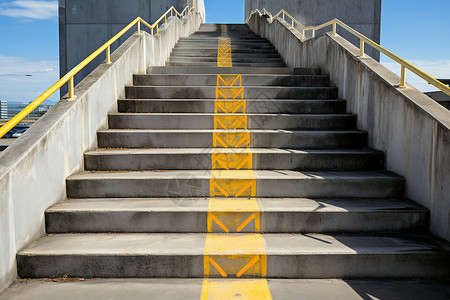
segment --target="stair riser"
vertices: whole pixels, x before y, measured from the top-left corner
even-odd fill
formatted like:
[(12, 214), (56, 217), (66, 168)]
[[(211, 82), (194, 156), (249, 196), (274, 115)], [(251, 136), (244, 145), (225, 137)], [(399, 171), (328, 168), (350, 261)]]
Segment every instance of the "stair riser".
[[(139, 75), (135, 75), (133, 79), (133, 84), (140, 86), (212, 86), (217, 87), (218, 75)], [(307, 87), (322, 87), (330, 85), (328, 76), (310, 75), (312, 76), (267, 76), (247, 75), (243, 75), (241, 80), (243, 86), (284, 86)]]
[[(45, 216), (46, 222), (46, 230), (47, 234), (66, 233), (103, 233), (107, 232), (118, 233), (206, 233), (207, 223), (207, 212), (124, 212), (47, 212)], [(333, 213), (307, 212), (263, 212), (262, 233), (331, 233), (335, 232), (339, 233), (350, 232), (356, 233), (365, 232), (394, 232), (410, 230), (420, 230), (425, 227), (429, 215), (425, 212), (391, 212), (382, 211), (378, 212), (355, 212), (349, 213), (337, 212)], [(252, 221), (240, 233), (254, 233), (254, 222)], [(225, 232), (217, 226), (213, 226), (213, 232), (220, 233)]]
[[(284, 67), (285, 65), (284, 63), (268, 62), (259, 63), (257, 62), (234, 62), (232, 63), (234, 67)], [(218, 64), (215, 62), (168, 62), (167, 61), (166, 66), (215, 66)]]
[[(171, 57), (172, 58), (180, 59), (199, 58), (203, 59), (204, 58), (216, 58), (217, 60), (217, 52), (212, 51), (208, 52), (197, 52), (193, 53), (189, 51), (185, 52), (179, 51), (175, 52), (172, 52)], [(253, 53), (253, 51), (250, 51), (246, 53), (232, 53), (232, 59), (255, 58), (263, 59), (272, 58), (276, 58), (280, 59), (280, 55), (278, 53), (274, 52)]]
[[(98, 133), (98, 146), (102, 148), (213, 148), (213, 133), (195, 132), (149, 132), (129, 131), (125, 130), (118, 132), (103, 131)], [(359, 148), (367, 146), (367, 134), (362, 132), (356, 132), (352, 133), (346, 132), (306, 132), (296, 132), (254, 133), (250, 135), (250, 147), (259, 148), (293, 148), (316, 149), (351, 148)]]
[[(300, 87), (296, 88), (292, 87), (243, 87), (243, 99), (336, 99), (338, 95), (337, 88), (331, 87)], [(158, 87), (140, 86), (130, 86), (126, 88), (126, 98), (133, 99), (152, 99), (156, 98), (161, 99), (216, 99), (216, 87), (170, 87), (162, 86)], [(240, 100), (239, 88), (233, 88), (232, 91)], [(224, 87), (221, 91), (225, 91)]]
[[(194, 51), (186, 49), (173, 49), (171, 55), (194, 56), (204, 56), (204, 55), (217, 57), (218, 53), (217, 49), (198, 49)], [(279, 53), (273, 49), (236, 49), (231, 52), (232, 57), (236, 55), (243, 55), (247, 56), (249, 55), (253, 56), (268, 55), (275, 55), (276, 57), (280, 57)]]
[[(213, 66), (167, 66), (165, 67), (149, 67), (148, 72), (150, 74), (190, 74), (188, 75), (197, 74), (215, 74), (213, 75), (222, 74), (276, 74), (291, 75), (290, 69), (286, 67), (241, 67), (233, 66), (233, 68), (224, 68)], [(300, 75), (313, 75), (320, 74), (315, 70), (303, 70), (303, 73)]]
[[(252, 159), (252, 169), (257, 170), (285, 170), (336, 171), (379, 170), (383, 168), (384, 159), (382, 154), (360, 155), (304, 154), (258, 154), (254, 153)], [(132, 155), (134, 154), (124, 155), (85, 155), (85, 170), (110, 171), (170, 170), (185, 170), (208, 169), (212, 168), (211, 154), (188, 154), (184, 154)]]
[[(360, 197), (377, 198), (402, 196), (404, 189), (404, 182), (400, 179), (338, 179), (293, 179), (280, 180), (272, 179), (256, 179), (256, 197), (300, 197), (321, 198)], [(67, 179), (67, 197), (72, 198), (118, 198), (179, 197), (210, 197), (210, 178), (189, 178), (189, 187), (175, 190), (175, 186), (179, 180), (175, 178), (146, 179), (128, 178), (120, 178), (116, 179)]]
[[(193, 63), (197, 63), (208, 62), (217, 63), (217, 57), (213, 57), (209, 58), (205, 57), (173, 57), (173, 56), (169, 59), (169, 63), (186, 63), (188, 64)], [(246, 57), (242, 57), (240, 58), (233, 58), (232, 61), (233, 64), (240, 63), (278, 63), (282, 64), (283, 60), (280, 58), (268, 58)]]
[[(346, 104), (344, 100), (329, 100), (311, 101), (307, 100), (301, 101), (287, 101), (279, 100), (255, 101), (247, 100), (247, 113), (287, 113), (312, 114), (345, 113), (346, 108)], [(124, 113), (210, 113), (214, 113), (214, 101), (169, 101), (162, 101), (156, 99), (148, 101), (140, 100), (118, 100), (118, 111)]]
[[(200, 44), (184, 45), (178, 45), (178, 44), (172, 49), (181, 49), (194, 51), (199, 50), (207, 49), (216, 50), (218, 51), (218, 44), (216, 43), (208, 43), (202, 44), (198, 43)], [(233, 50), (248, 49), (256, 49), (271, 50), (275, 50), (274, 46), (269, 44), (265, 45), (252, 44), (250, 43), (251, 44), (246, 44), (238, 45), (232, 44), (229, 48), (233, 53)]]
[[(448, 263), (449, 255), (402, 254), (398, 255), (390, 254), (366, 255), (362, 254), (298, 255), (290, 254), (273, 256), (269, 254), (267, 258), (267, 278), (353, 278), (357, 277), (376, 278), (411, 277), (438, 277), (445, 278), (449, 276)], [(204, 258), (202, 255), (181, 256), (173, 255), (169, 256), (161, 255), (142, 255), (136, 254), (126, 255), (114, 256), (97, 255), (85, 256), (80, 255), (26, 256), (18, 255), (18, 275), (22, 278), (39, 278), (62, 277), (68, 273), (70, 277), (91, 278), (202, 278), (204, 274), (203, 262)], [(220, 274), (211, 277), (221, 277)]]
[[(281, 129), (302, 130), (351, 130), (356, 128), (356, 116), (349, 115), (345, 116), (288, 116), (266, 115), (246, 115), (247, 120), (247, 129)], [(215, 119), (214, 115), (168, 115), (164, 114), (160, 115), (143, 115), (136, 114), (132, 115), (109, 115), (109, 128), (112, 129), (215, 129)], [(242, 121), (241, 116), (236, 116), (238, 122)], [(218, 129), (226, 129), (219, 126)], [(242, 130), (246, 128), (241, 126)]]

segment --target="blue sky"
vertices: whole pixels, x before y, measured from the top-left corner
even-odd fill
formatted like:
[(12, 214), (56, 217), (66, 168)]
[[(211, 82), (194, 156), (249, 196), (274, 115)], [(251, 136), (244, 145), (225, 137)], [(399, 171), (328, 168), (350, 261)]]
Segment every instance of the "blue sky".
[[(57, 1), (37, 0), (0, 0), (0, 100), (27, 102), (33, 100), (59, 79), (58, 56), (58, 34)], [(448, 0), (430, 0), (425, 2), (421, 0), (382, 0), (382, 15), (381, 45), (416, 65), (433, 76), (443, 78), (450, 78), (450, 40), (447, 35), (450, 24)], [(242, 23), (244, 19), (244, 0), (229, 0), (225, 1), (205, 0), (206, 10), (206, 21), (212, 23)], [(422, 90), (433, 90), (426, 83), (410, 74), (406, 80)], [(389, 68), (398, 73), (399, 66), (382, 57), (382, 62)], [(32, 77), (21, 76), (20, 74), (32, 74)], [(54, 96), (50, 99), (56, 101), (58, 97)]]

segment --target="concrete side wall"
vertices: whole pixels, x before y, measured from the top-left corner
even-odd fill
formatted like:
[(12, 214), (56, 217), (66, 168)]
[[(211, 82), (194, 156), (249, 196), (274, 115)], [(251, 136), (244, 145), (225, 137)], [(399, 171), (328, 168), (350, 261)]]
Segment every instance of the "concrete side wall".
[(17, 278), (15, 254), (27, 244), (45, 234), (44, 211), (54, 203), (64, 200), (66, 196), (65, 177), (83, 170), (83, 152), (97, 147), (97, 131), (107, 128), (107, 113), (117, 111), (117, 98), (124, 97), (125, 85), (131, 85), (133, 74), (145, 73), (149, 66), (163, 64), (170, 54), (171, 50), (180, 37), (188, 36), (197, 30), (201, 23), (199, 15), (193, 14), (181, 20), (172, 17), (159, 36), (150, 36), (146, 33), (132, 36), (112, 54), (112, 65), (101, 64), (75, 88), (77, 98), (73, 101), (61, 100), (23, 135), (0, 155), (0, 292)]
[[(172, 6), (181, 12), (187, 5), (192, 6), (193, 0), (92, 0), (87, 1), (83, 0), (59, 0), (60, 69), (60, 76), (64, 75), (121, 30), (138, 16), (142, 18), (151, 24), (158, 19)], [(78, 83), (100, 64), (105, 59), (105, 55), (101, 55), (92, 62), (75, 76), (75, 83)], [(113, 51), (127, 39), (137, 30), (132, 29), (113, 44), (111, 50)], [(203, 17), (205, 16), (204, 0), (194, 0), (195, 3)], [(68, 91), (65, 86), (61, 91), (62, 96)], [(142, 29), (146, 30), (143, 25)]]
[[(380, 44), (381, 10), (381, 0), (279, 0), (275, 1), (271, 0), (245, 0), (245, 14), (247, 18), (252, 10), (265, 8), (273, 14), (277, 13), (282, 9), (284, 9), (304, 25), (311, 26), (316, 26), (324, 23), (334, 18), (337, 18), (376, 42)], [(360, 41), (352, 35), (339, 28), (338, 33), (358, 47)], [(379, 61), (380, 57), (378, 52), (367, 46), (366, 53)], [(318, 35), (325, 31), (317, 31)]]
[(287, 23), (276, 20), (270, 25), (267, 18), (255, 15), (248, 21), (251, 30), (263, 37), (267, 38), (273, 43), (290, 67), (318, 67), (330, 75), (331, 80), (339, 89), (339, 97), (347, 101), (347, 111), (358, 115), (358, 128), (369, 132), (369, 147), (386, 152), (386, 169), (406, 177), (406, 196), (429, 209), (431, 213), (430, 229), (435, 234), (450, 241), (450, 112), (412, 86), (405, 89), (399, 89), (395, 87), (400, 81), (399, 77), (371, 58), (358, 58), (359, 50), (340, 36), (332, 37), (328, 34), (301, 42), (297, 33)]

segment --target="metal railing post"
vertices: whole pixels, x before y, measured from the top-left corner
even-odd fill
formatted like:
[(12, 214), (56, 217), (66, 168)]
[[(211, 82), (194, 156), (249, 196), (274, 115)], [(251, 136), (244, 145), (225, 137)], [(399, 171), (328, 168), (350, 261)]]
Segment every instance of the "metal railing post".
[(337, 32), (337, 23), (335, 22), (333, 22), (333, 36), (336, 36)]
[(106, 63), (108, 64), (112, 63), (111, 62), (110, 47), (111, 46), (108, 46), (106, 52)]
[(157, 24), (156, 27), (156, 33), (158, 36), (159, 32), (159, 24)]
[(167, 14), (165, 14), (165, 24), (167, 24)]
[(139, 20), (137, 23), (137, 32), (138, 34), (141, 33), (140, 22)]
[(363, 57), (365, 56), (365, 52), (364, 49), (365, 45), (364, 40), (360, 39), (360, 55), (358, 56)]
[(406, 70), (405, 66), (402, 65), (401, 68), (401, 81), (399, 87), (400, 88), (406, 88)]
[(69, 96), (68, 100), (73, 100), (75, 98), (74, 91), (74, 80), (72, 76), (69, 80)]

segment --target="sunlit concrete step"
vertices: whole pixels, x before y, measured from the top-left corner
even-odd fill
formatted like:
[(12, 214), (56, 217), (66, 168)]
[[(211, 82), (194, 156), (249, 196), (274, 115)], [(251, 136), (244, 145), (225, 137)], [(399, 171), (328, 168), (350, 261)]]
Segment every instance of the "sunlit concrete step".
[[(236, 98), (241, 99), (243, 93), (243, 99), (336, 99), (338, 95), (338, 91), (336, 87), (296, 87), (262, 86), (246, 86), (242, 88), (224, 88), (219, 91), (230, 99)], [(195, 87), (189, 86), (126, 86), (125, 89), (126, 98), (131, 99), (147, 99), (151, 98), (170, 99), (216, 99), (216, 95), (217, 91), (216, 87), (208, 86), (199, 86)]]
[[(208, 295), (222, 297), (239, 295), (241, 299), (280, 300), (303, 299), (308, 300), (318, 299), (323, 300), (362, 300), (365, 295), (375, 295), (379, 299), (398, 299), (421, 300), (425, 299), (442, 300), (447, 300), (450, 293), (450, 287), (447, 280), (437, 280), (411, 279), (407, 280), (383, 279), (347, 280), (332, 279), (210, 279), (206, 281), (210, 288)], [(174, 300), (201, 299), (205, 279), (176, 279), (172, 278), (156, 279), (131, 279), (111, 279), (77, 280), (64, 283), (50, 280), (37, 279), (18, 281), (0, 296), (0, 300), (57, 300), (66, 299), (70, 300), (91, 299), (94, 295), (97, 299), (120, 300), (127, 299), (132, 295), (132, 300), (148, 300), (151, 294), (151, 300)], [(269, 297), (265, 291), (268, 287), (270, 291)], [(67, 295), (74, 295), (68, 299)]]
[[(230, 37), (231, 42), (238, 42), (257, 43), (263, 43), (270, 44), (270, 43), (267, 39), (261, 38), (253, 34), (249, 34), (247, 35), (240, 35), (237, 37)], [(217, 39), (216, 37), (200, 36), (190, 36), (188, 37), (183, 37), (179, 39), (179, 44), (184, 43), (191, 43), (206, 42), (210, 42), (212, 41), (217, 43)], [(246, 38), (241, 38), (241, 36), (245, 37)]]
[[(221, 74), (291, 74), (291, 69), (287, 67), (241, 67), (223, 68), (214, 66), (210, 67), (190, 66), (157, 66), (155, 67), (149, 67), (147, 73), (152, 74), (216, 74), (214, 75)], [(313, 69), (304, 69), (304, 71), (310, 73), (304, 75), (313, 75), (320, 71)]]
[[(265, 62), (261, 61), (263, 62), (232, 62), (233, 66), (238, 67), (285, 67), (286, 65), (282, 62)], [(166, 66), (198, 66), (202, 67), (203, 66), (207, 67), (210, 66), (215, 66), (218, 64), (215, 62), (174, 62), (170, 61), (166, 63)]]
[(199, 113), (195, 114), (179, 113), (112, 113), (108, 115), (108, 123), (110, 129), (215, 129), (213, 128), (222, 129), (228, 128), (232, 129), (236, 126), (239, 126), (235, 128), (260, 129), (279, 129), (302, 130), (351, 130), (356, 128), (356, 116), (348, 114), (336, 115), (338, 114), (308, 114), (304, 115), (296, 114), (217, 114)]
[[(384, 166), (384, 154), (378, 151), (353, 149), (345, 150), (308, 150), (286, 149), (270, 149), (260, 148), (236, 150), (220, 148), (216, 149), (194, 148), (177, 149), (173, 148), (155, 149), (98, 150), (85, 153), (84, 164), (85, 170), (91, 171), (132, 171), (155, 170), (182, 170), (213, 169), (212, 154), (219, 155), (231, 155), (252, 153), (252, 169), (269, 170), (285, 169), (290, 170), (319, 170), (323, 171), (338, 170), (344, 171), (367, 170), (381, 170)], [(214, 168), (223, 169), (222, 165), (214, 164)]]
[[(283, 64), (283, 60), (279, 57), (272, 58), (268, 57), (261, 58), (257, 57), (247, 56), (249, 57), (236, 57), (232, 59), (232, 64), (243, 63), (257, 63), (261, 64), (262, 63), (266, 64), (271, 63), (278, 63)], [(171, 63), (204, 63), (208, 62), (217, 63), (218, 60), (217, 57), (210, 57), (210, 58), (198, 56), (199, 57), (183, 57), (171, 56), (168, 62)]]
[[(367, 133), (360, 131), (311, 131), (275, 130), (168, 130), (128, 129), (122, 130), (113, 129), (109, 130), (98, 131), (98, 146), (102, 148), (212, 148), (215, 140), (217, 147), (221, 145), (221, 141), (227, 140), (229, 144), (225, 145), (229, 147), (245, 147), (247, 146), (257, 148), (293, 148), (316, 149), (353, 148), (362, 148), (367, 146)], [(230, 143), (235, 141), (235, 145)]]
[[(194, 51), (191, 49), (173, 49), (171, 53), (171, 55), (184, 55), (188, 56), (203, 55), (209, 55), (217, 57), (218, 52), (217, 49), (198, 49)], [(263, 55), (275, 55), (278, 57), (280, 57), (279, 53), (274, 49), (237, 49), (232, 51), (231, 55), (245, 55), (250, 55), (254, 56)]]
[[(237, 259), (244, 254), (260, 258), (258, 266), (267, 260), (266, 276), (270, 278), (342, 278), (365, 277), (369, 278), (418, 277), (448, 277), (450, 273), (450, 256), (448, 246), (428, 236), (412, 235), (368, 235), (277, 234), (250, 235), (246, 234), (159, 234), (63, 234), (43, 237), (18, 253), (18, 275), (22, 278), (33, 278), (61, 276), (68, 274), (72, 277), (91, 278), (135, 278), (154, 277), (195, 278), (204, 277), (204, 255), (208, 256), (222, 265), (228, 278), (236, 277), (237, 270), (243, 269), (248, 262), (245, 258)], [(241, 277), (262, 277), (256, 268), (244, 271)], [(222, 278), (221, 274), (211, 266), (210, 277)], [(230, 261), (225, 257), (235, 257)], [(227, 267), (231, 262), (233, 267)]]
[[(240, 196), (244, 197), (251, 193), (257, 197), (305, 197), (318, 198), (367, 197), (373, 198), (392, 197), (402, 197), (404, 190), (404, 179), (392, 173), (356, 171), (352, 172), (304, 172), (285, 170), (264, 171), (260, 170), (253, 171), (245, 170), (238, 171), (184, 170), (174, 171), (118, 172), (82, 172), (69, 176), (66, 180), (68, 198), (112, 198), (185, 197), (208, 197), (213, 195), (222, 196)], [(211, 194), (211, 179), (221, 188)], [(229, 182), (233, 182), (233, 186), (227, 187)]]
[[(258, 223), (257, 232), (274, 233), (329, 232), (343, 233), (352, 232), (392, 232), (410, 230), (419, 231), (426, 227), (428, 218), (428, 210), (409, 201), (393, 199), (325, 199), (285, 198), (249, 199), (239, 200), (226, 198), (222, 199), (194, 198), (169, 199), (165, 198), (141, 199), (74, 199), (53, 205), (46, 212), (46, 233), (149, 233), (153, 232), (164, 233), (206, 233), (208, 226), (208, 214), (217, 218), (225, 228), (220, 227), (217, 223), (211, 223), (211, 231), (219, 233), (229, 232), (254, 233)], [(244, 221), (257, 215), (258, 221), (254, 218), (242, 228), (239, 228)]]
[[(217, 53), (212, 52), (207, 52), (201, 51), (203, 52), (177, 52), (171, 54), (170, 59), (191, 59), (196, 58), (200, 59), (204, 58), (213, 59), (217, 59)], [(236, 59), (242, 59), (246, 58), (257, 59), (275, 59), (273, 58), (281, 59), (280, 54), (275, 53), (266, 52), (268, 53), (232, 53), (231, 56), (233, 61), (236, 61)]]
[[(246, 101), (246, 109), (247, 113), (284, 113), (307, 114), (346, 113), (346, 101), (333, 99), (331, 100), (303, 100), (281, 99), (270, 100), (266, 99), (250, 99)], [(215, 111), (215, 101), (204, 99), (132, 99), (118, 99), (118, 111), (124, 113), (214, 113)]]
[(239, 78), (233, 75), (223, 75), (219, 78), (216, 74), (204, 75), (200, 74), (196, 75), (179, 74), (163, 75), (158, 75), (149, 74), (145, 75), (134, 75), (133, 80), (133, 84), (139, 86), (212, 86), (216, 87), (218, 83), (224, 85), (225, 82), (230, 85), (236, 80), (233, 84), (238, 86), (241, 84), (245, 86), (274, 86), (321, 87), (329, 85), (329, 77), (326, 75), (248, 75), (243, 75)]
[[(214, 43), (212, 42), (210, 43), (201, 43), (189, 45), (183, 44), (185, 45), (181, 45), (177, 44), (173, 49), (183, 49), (190, 50), (203, 49), (207, 49), (218, 50), (218, 43)], [(236, 49), (264, 49), (275, 50), (274, 46), (270, 44), (263, 44), (263, 45), (248, 43), (250, 44), (241, 44), (237, 45), (232, 43), (230, 47), (228, 48), (232, 51)]]

